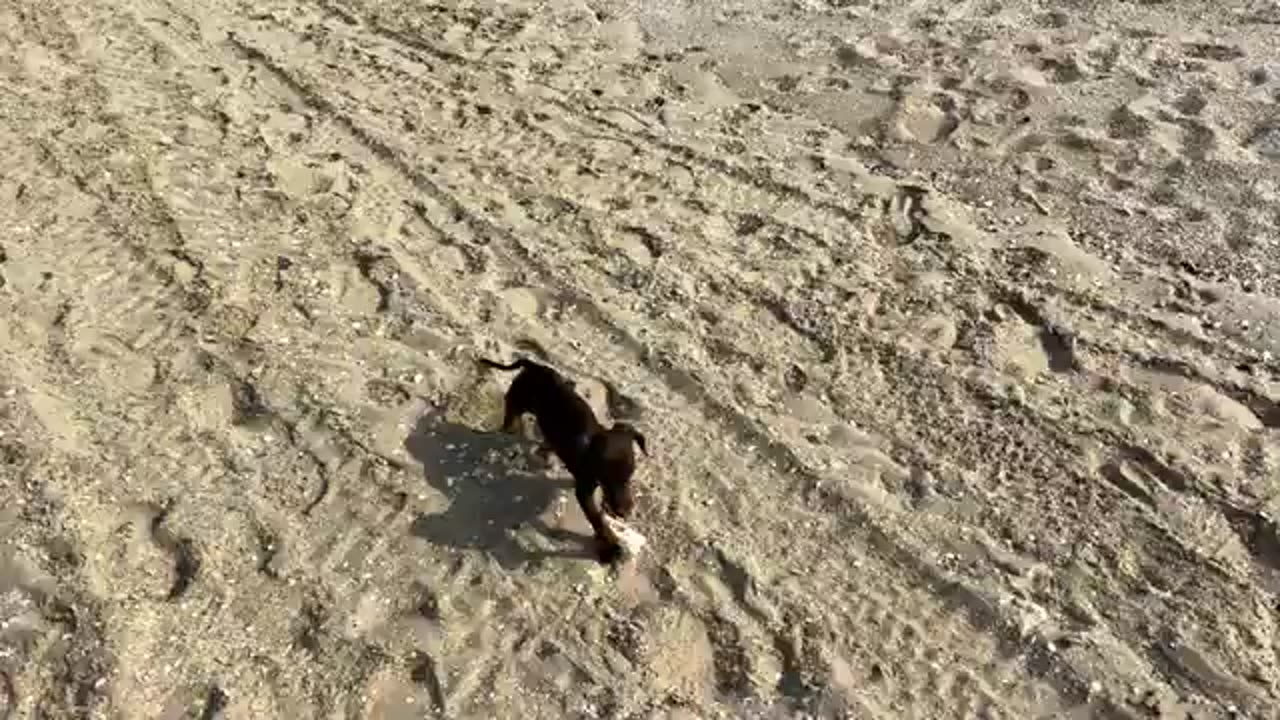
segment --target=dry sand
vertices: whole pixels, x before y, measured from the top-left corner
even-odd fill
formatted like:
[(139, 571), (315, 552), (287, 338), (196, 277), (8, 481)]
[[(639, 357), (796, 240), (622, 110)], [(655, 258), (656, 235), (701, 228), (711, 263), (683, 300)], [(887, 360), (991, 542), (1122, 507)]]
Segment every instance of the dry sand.
[[(0, 718), (1021, 718), (1276, 717), (1280, 707), (1277, 613), (1280, 560), (1280, 6), (1265, 0), (636, 2), (403, 2), (399, 0), (0, 0)], [(495, 432), (506, 374), (476, 371), (472, 356), (506, 357), (540, 347), (609, 416), (631, 418), (650, 438), (637, 527), (650, 541), (635, 561), (613, 572), (594, 565), (564, 471), (537, 464), (522, 440)]]

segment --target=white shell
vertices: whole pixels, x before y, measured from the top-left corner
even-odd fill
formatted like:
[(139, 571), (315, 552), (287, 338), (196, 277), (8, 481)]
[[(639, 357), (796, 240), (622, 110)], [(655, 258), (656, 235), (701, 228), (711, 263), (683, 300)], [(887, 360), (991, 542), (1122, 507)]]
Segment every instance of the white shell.
[(609, 527), (616, 536), (621, 546), (625, 557), (635, 557), (647, 543), (645, 536), (620, 519), (605, 513), (604, 518)]

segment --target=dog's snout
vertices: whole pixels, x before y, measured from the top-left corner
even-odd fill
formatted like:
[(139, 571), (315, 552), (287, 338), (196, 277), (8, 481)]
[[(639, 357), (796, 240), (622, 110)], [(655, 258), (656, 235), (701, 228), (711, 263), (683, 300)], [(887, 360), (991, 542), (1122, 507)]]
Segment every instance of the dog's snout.
[(606, 491), (604, 500), (607, 507), (611, 514), (623, 519), (627, 519), (632, 514), (635, 505), (635, 501), (633, 493), (629, 487), (628, 488)]

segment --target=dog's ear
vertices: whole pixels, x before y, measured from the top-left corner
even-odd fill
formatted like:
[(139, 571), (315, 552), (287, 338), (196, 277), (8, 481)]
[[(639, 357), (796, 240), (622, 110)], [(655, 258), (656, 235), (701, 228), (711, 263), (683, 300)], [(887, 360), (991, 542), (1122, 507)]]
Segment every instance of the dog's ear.
[(614, 425), (628, 434), (638, 446), (644, 455), (647, 456), (646, 439), (642, 433), (629, 423), (619, 423)]

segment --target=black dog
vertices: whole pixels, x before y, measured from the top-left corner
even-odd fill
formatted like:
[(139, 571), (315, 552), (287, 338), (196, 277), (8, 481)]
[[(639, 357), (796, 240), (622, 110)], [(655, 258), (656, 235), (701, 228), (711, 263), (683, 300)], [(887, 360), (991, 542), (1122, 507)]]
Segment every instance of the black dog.
[(628, 423), (617, 423), (607, 429), (600, 424), (588, 403), (575, 392), (573, 384), (554, 369), (523, 358), (508, 366), (480, 357), (480, 363), (501, 370), (520, 370), (505, 395), (503, 430), (510, 431), (523, 413), (533, 414), (547, 447), (557, 455), (574, 478), (576, 498), (594, 532), (601, 562), (610, 562), (618, 556), (620, 546), (617, 537), (605, 522), (600, 504), (595, 500), (595, 489), (601, 487), (605, 511), (624, 520), (634, 511), (634, 493), (631, 482), (636, 463), (633, 442), (647, 456), (645, 437)]

